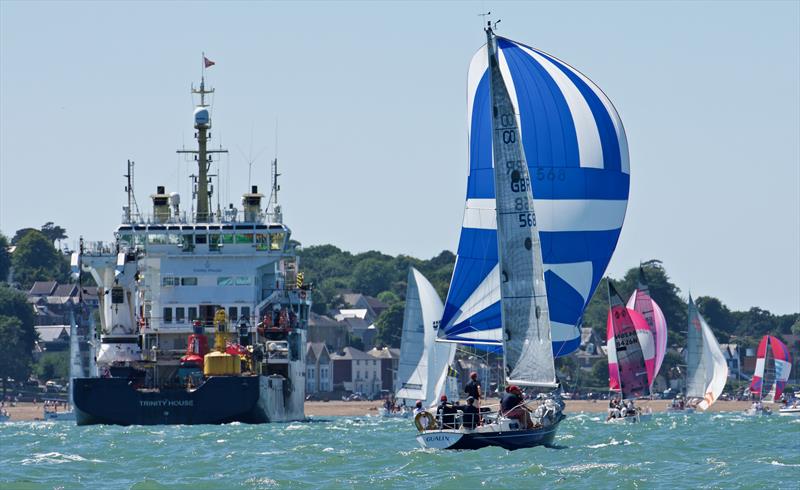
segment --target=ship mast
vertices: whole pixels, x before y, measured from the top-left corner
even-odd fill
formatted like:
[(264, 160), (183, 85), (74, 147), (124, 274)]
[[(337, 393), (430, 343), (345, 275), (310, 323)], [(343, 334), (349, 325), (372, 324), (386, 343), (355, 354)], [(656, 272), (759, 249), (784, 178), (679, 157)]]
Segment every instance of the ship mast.
[(208, 150), (207, 145), (211, 136), (209, 131), (211, 127), (210, 113), (205, 95), (215, 93), (213, 88), (206, 88), (203, 74), (199, 90), (192, 87), (191, 93), (200, 95), (200, 102), (196, 107), (194, 113), (194, 126), (197, 131), (195, 135), (198, 142), (198, 150), (192, 150), (181, 149), (176, 152), (195, 154), (195, 159), (198, 163), (198, 172), (196, 194), (197, 202), (195, 222), (211, 222), (210, 204), (209, 177), (208, 171), (212, 162), (211, 153), (228, 153), (226, 149)]

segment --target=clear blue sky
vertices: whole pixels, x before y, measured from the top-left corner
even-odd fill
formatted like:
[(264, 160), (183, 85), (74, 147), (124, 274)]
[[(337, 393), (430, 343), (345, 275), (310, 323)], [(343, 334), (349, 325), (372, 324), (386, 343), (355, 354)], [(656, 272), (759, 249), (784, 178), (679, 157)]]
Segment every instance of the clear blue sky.
[(232, 152), (221, 164), (223, 202), (237, 202), (247, 183), (247, 158), (259, 154), (253, 170), (260, 186), (266, 188), (268, 161), (275, 151), (274, 130), (277, 118), (285, 219), (303, 245), (330, 243), (355, 252), (374, 249), (426, 258), (456, 246), (462, 215), (467, 168), (466, 75), (469, 59), (483, 41), (479, 11), (491, 10), (501, 19), (500, 34), (550, 52), (586, 73), (610, 96), (625, 123), (630, 146), (632, 182), (627, 219), (609, 273), (616, 278), (643, 259), (660, 258), (683, 294), (715, 295), (735, 310), (757, 305), (779, 313), (800, 312), (800, 11), (799, 2), (441, 2), (132, 3), (116, 2), (16, 2), (0, 0), (0, 230), (10, 236), (17, 229), (53, 221), (67, 229), (71, 239), (110, 240), (121, 215), (126, 158), (136, 160), (138, 203), (149, 209), (149, 195), (160, 183), (188, 198), (187, 175), (194, 170), (173, 151), (192, 142), (190, 84), (199, 82), (201, 50), (218, 63), (207, 74), (216, 89), (212, 135)]

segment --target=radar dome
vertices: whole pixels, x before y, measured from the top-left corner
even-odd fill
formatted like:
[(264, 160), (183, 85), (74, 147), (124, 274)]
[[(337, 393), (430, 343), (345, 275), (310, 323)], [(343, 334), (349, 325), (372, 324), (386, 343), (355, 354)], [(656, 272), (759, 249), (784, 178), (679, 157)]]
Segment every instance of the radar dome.
[(197, 107), (194, 112), (194, 121), (196, 127), (210, 127), (210, 115), (208, 109), (205, 107)]

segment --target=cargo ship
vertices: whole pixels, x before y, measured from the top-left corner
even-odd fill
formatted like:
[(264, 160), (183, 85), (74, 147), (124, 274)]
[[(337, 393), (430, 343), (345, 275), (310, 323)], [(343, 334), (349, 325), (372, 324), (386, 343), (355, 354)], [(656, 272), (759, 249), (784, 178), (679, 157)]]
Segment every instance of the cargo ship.
[(213, 208), (214, 187), (213, 160), (226, 149), (211, 149), (211, 113), (207, 98), (215, 91), (207, 86), (204, 73), (198, 88), (192, 87), (195, 104), (193, 115), (196, 148), (177, 150), (198, 167), (191, 177), (192, 191), (189, 213), (182, 208), (180, 195), (160, 185), (151, 196), (152, 212), (140, 212), (134, 193), (134, 162), (128, 161), (126, 179), (127, 204), (112, 243), (83, 243), (72, 257), (73, 274), (90, 273), (97, 284), (101, 327), (90, 376), (74, 378), (71, 386), (77, 425), (102, 424), (128, 425), (258, 423), (304, 420), (306, 328), (311, 301), (310, 288), (304, 283), (290, 229), (283, 222), (278, 197), (277, 157), (271, 162), (271, 195), (267, 200), (254, 184), (242, 196), (242, 208), (230, 204)]

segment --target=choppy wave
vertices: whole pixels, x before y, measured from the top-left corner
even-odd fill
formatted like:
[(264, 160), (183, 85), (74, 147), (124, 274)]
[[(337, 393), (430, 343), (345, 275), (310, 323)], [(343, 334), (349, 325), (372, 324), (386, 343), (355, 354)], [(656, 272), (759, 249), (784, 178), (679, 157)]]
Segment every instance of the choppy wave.
[[(757, 483), (762, 487), (779, 487), (788, 481), (796, 481), (800, 459), (800, 441), (799, 420), (782, 417), (745, 418), (737, 414), (685, 417), (656, 416), (649, 424), (607, 425), (597, 414), (580, 414), (568, 417), (557, 434), (558, 449), (536, 448), (509, 452), (496, 447), (458, 453), (418, 448), (411, 420), (370, 417), (332, 417), (312, 423), (250, 425), (137, 427), (77, 427), (65, 424), (22, 423), (0, 424), (0, 488), (76, 488), (177, 489), (370, 488), (505, 488), (535, 487), (581, 488), (617, 488), (623, 480), (626, 486), (642, 488), (708, 487), (737, 488)], [(777, 450), (775, 439), (785, 441), (786, 451)]]

